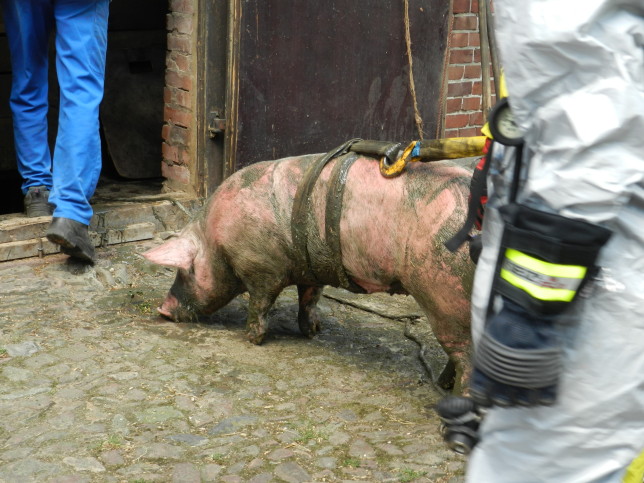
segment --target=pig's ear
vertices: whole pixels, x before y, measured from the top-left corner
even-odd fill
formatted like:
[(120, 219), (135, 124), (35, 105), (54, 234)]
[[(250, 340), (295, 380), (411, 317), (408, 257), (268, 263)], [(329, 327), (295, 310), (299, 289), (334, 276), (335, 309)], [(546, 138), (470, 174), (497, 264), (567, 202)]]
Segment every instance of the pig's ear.
[(163, 244), (144, 253), (143, 256), (151, 262), (159, 265), (171, 267), (181, 268), (189, 270), (197, 253), (197, 246), (191, 238), (185, 237), (177, 237), (170, 240)]

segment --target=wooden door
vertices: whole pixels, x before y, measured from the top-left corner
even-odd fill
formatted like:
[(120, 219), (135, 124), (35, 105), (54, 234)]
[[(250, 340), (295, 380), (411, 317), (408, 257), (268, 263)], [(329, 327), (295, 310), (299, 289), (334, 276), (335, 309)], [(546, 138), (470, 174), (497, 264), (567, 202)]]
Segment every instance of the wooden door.
[[(404, 142), (420, 138), (415, 117), (416, 110), (423, 122), (425, 137), (435, 138), (439, 121), (440, 98), (450, 1), (410, 0), (406, 16), (404, 0), (301, 0), (295, 2), (284, 0), (227, 0), (225, 6), (215, 7), (218, 2), (205, 2), (204, 7), (211, 9), (210, 34), (204, 29), (204, 44), (210, 45), (211, 55), (204, 51), (209, 66), (205, 72), (204, 115), (214, 119), (225, 119), (225, 132), (215, 136), (212, 146), (204, 145), (203, 149), (216, 149), (220, 156), (218, 160), (212, 157), (201, 171), (211, 173), (207, 178), (210, 188), (233, 171), (258, 161), (300, 154), (325, 152), (353, 137)], [(411, 94), (406, 35), (408, 25), (416, 99)], [(220, 34), (226, 20), (226, 42), (209, 38)], [(224, 83), (221, 66), (225, 61), (226, 67)], [(212, 59), (219, 59), (219, 66), (212, 63)]]

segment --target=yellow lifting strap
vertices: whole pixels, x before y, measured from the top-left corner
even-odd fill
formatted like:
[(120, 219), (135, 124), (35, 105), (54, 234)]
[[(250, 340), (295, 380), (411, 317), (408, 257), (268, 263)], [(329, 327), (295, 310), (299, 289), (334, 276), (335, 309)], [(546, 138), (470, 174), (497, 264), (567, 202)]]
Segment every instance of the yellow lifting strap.
[[(499, 92), (497, 96), (497, 100), (503, 99), (508, 96), (507, 88), (504, 74), (502, 69), (501, 71), (499, 86)], [(481, 130), (482, 134), (488, 138), (493, 139), (492, 135), (489, 128), (489, 124), (486, 122)]]
[(640, 455), (634, 459), (632, 463), (628, 467), (624, 476), (623, 483), (644, 483), (644, 450)]
[(483, 151), (487, 137), (483, 136), (476, 136), (474, 137), (451, 138), (417, 141), (412, 141), (405, 149), (400, 157), (393, 163), (389, 164), (387, 158), (383, 157), (380, 162), (380, 171), (383, 176), (387, 178), (395, 177), (401, 174), (409, 162), (426, 161), (432, 161), (446, 159), (456, 159), (483, 155)]
[[(483, 136), (451, 138), (417, 141), (412, 141), (395, 162), (391, 163), (387, 157), (382, 157), (380, 163), (380, 173), (387, 178), (396, 177), (402, 173), (409, 162), (441, 160), (446, 159), (455, 159), (478, 156), (482, 156), (487, 139), (493, 139), (486, 122), (482, 129)], [(504, 75), (501, 72), (498, 98), (500, 99), (508, 96)]]

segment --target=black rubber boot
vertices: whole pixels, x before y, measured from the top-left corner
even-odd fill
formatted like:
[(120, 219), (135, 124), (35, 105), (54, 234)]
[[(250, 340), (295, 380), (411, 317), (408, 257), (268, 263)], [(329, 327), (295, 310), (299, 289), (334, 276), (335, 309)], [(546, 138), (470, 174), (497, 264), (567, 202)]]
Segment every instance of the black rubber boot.
[(26, 216), (29, 217), (52, 216), (54, 207), (48, 201), (50, 191), (44, 186), (38, 186), (36, 187), (30, 187), (24, 199), (24, 204)]
[(46, 233), (47, 239), (53, 243), (60, 245), (61, 251), (71, 257), (93, 264), (95, 255), (94, 247), (89, 237), (87, 226), (77, 221), (66, 218), (58, 217), (54, 217)]

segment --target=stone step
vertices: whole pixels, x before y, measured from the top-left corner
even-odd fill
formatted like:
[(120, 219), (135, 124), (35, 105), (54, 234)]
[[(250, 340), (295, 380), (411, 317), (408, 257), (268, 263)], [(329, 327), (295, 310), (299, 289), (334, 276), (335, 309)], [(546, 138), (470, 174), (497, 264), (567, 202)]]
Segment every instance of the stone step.
[[(182, 229), (203, 205), (203, 200), (178, 193), (174, 195), (169, 195), (141, 198), (134, 197), (127, 201), (104, 201), (93, 206), (95, 213), (90, 225), (90, 237), (96, 247), (111, 245), (154, 238), (156, 236), (166, 237)], [(27, 218), (20, 214), (0, 215), (0, 262), (24, 258), (43, 256), (59, 253), (58, 246), (49, 242), (44, 236), (51, 217)]]

